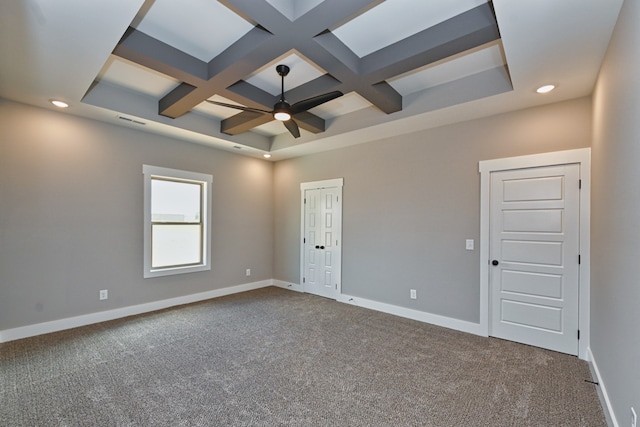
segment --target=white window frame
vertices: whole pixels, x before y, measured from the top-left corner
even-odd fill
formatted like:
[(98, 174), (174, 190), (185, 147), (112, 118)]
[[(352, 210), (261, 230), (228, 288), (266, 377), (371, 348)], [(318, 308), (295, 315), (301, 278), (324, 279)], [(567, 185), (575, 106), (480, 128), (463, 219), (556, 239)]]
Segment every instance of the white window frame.
[[(212, 182), (212, 175), (149, 165), (143, 165), (144, 189), (144, 278), (148, 278), (195, 272), (211, 270), (211, 234), (210, 230), (211, 216)], [(202, 216), (202, 262), (194, 265), (172, 267), (152, 268), (151, 264), (152, 230), (151, 205), (151, 183), (154, 178), (197, 183), (203, 185)]]

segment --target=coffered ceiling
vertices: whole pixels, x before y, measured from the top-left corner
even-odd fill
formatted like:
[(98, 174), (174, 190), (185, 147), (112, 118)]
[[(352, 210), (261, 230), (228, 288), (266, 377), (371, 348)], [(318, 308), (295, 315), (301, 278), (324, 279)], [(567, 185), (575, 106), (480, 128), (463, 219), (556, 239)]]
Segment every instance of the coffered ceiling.
[[(255, 156), (270, 152), (275, 160), (366, 142), (399, 134), (590, 94), (623, 0), (347, 0), (101, 0), (91, 1), (0, 0), (0, 97), (49, 108), (49, 99), (63, 99), (71, 105), (66, 112)], [(299, 138), (294, 138), (282, 124), (269, 115), (215, 105), (207, 100), (270, 111), (280, 95), (282, 81), (274, 68), (281, 63), (292, 69), (284, 80), (285, 98), (291, 104), (326, 92), (341, 91), (344, 95), (293, 117), (301, 129)], [(548, 82), (558, 86), (554, 92), (542, 96), (535, 93), (537, 87)]]

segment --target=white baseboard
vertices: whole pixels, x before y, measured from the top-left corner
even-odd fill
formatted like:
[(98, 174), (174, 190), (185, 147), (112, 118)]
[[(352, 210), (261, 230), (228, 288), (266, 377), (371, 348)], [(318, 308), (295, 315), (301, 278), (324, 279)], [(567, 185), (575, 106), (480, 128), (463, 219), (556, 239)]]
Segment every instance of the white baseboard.
[[(416, 310), (375, 301), (343, 294), (337, 296), (336, 301), (353, 305), (410, 319), (472, 334), (482, 336), (488, 336), (483, 331), (480, 324), (433, 314)], [(273, 285), (281, 288), (300, 292), (304, 292), (304, 287), (299, 284), (277, 280), (273, 280)]]
[(617, 421), (608, 395), (606, 389), (605, 385), (601, 376), (594, 357), (592, 353), (590, 348), (588, 348), (587, 351), (588, 358), (587, 359), (590, 365), (591, 370), (595, 378), (599, 385), (597, 386), (598, 394), (600, 398), (602, 406), (604, 410), (608, 425), (612, 427), (620, 427)]
[(273, 286), (279, 287), (285, 289), (292, 290), (298, 292), (304, 292), (303, 286), (299, 284), (290, 282), (286, 282), (274, 279), (273, 282)]
[(273, 279), (239, 285), (163, 300), (94, 313), (57, 320), (0, 331), (0, 343), (11, 341), (92, 324), (150, 312), (180, 305), (192, 303), (228, 295), (266, 287), (273, 285)]
[(410, 319), (472, 334), (482, 336), (487, 336), (483, 332), (480, 324), (470, 322), (420, 311), (403, 307), (393, 305), (342, 294), (338, 296), (337, 301), (366, 308)]
[[(414, 320), (476, 335), (483, 336), (487, 336), (483, 331), (480, 324), (470, 322), (429, 313), (407, 308), (343, 294), (337, 296), (336, 301), (349, 304)], [(276, 280), (273, 280), (273, 285), (281, 288), (300, 292), (304, 292), (303, 285)]]

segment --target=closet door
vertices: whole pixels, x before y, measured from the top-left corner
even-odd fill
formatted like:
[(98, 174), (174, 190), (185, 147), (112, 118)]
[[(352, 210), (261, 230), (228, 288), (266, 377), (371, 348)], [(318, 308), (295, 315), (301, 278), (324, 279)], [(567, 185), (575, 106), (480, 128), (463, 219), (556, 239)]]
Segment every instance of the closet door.
[(326, 188), (312, 188), (303, 190), (303, 210), (304, 214), (302, 263), (303, 269), (302, 285), (305, 292), (329, 298), (336, 299), (340, 292), (341, 264), (341, 187), (330, 187)]

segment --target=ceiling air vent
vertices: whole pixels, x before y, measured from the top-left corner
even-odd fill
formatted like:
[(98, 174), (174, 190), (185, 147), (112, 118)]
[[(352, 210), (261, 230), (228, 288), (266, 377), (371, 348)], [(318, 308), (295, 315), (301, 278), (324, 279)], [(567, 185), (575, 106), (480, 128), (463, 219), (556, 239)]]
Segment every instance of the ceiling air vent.
[(132, 119), (128, 117), (118, 115), (117, 118), (127, 122), (133, 123), (139, 125), (146, 125), (146, 123), (133, 119)]

